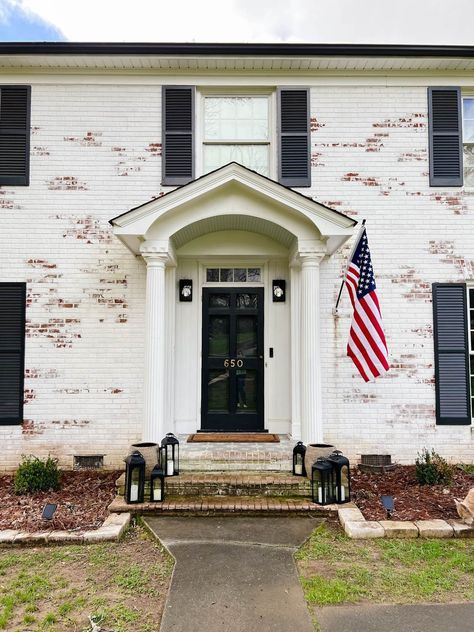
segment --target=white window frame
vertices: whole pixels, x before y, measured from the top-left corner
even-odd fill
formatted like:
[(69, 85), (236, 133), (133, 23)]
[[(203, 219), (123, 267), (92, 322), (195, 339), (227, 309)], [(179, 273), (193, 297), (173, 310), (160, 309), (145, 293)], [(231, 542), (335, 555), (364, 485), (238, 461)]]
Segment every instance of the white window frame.
[[(267, 145), (269, 148), (269, 172), (268, 177), (274, 180), (277, 178), (277, 161), (276, 150), (277, 146), (276, 129), (276, 88), (230, 87), (207, 87), (198, 89), (196, 95), (196, 145), (197, 149), (196, 154), (196, 177), (204, 175), (204, 148), (205, 144), (214, 144), (218, 145), (227, 144), (240, 144)], [(215, 140), (217, 141), (205, 141), (204, 130), (204, 100), (208, 97), (264, 97), (268, 98), (269, 107), (268, 110), (268, 140), (261, 141), (259, 140), (239, 140), (234, 143), (227, 141)]]
[(474, 101), (474, 90), (469, 91), (463, 91), (462, 96), (461, 110), (462, 122), (462, 135), (463, 157), (463, 176), (464, 188), (471, 190), (474, 190), (474, 185), (470, 184), (465, 185), (465, 177), (464, 170), (465, 166), (464, 159), (464, 145), (474, 145), (474, 140), (470, 141), (466, 141), (465, 138), (466, 136), (464, 128), (464, 100), (470, 100)]

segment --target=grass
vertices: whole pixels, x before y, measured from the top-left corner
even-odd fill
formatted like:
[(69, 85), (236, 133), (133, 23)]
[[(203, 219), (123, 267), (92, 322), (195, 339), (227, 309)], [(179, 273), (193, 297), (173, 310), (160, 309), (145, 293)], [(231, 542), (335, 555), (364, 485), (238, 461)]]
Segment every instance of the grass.
[(122, 542), (75, 546), (46, 547), (15, 549), (0, 549), (0, 630), (11, 632), (89, 632), (92, 628), (90, 618), (106, 630), (117, 632), (150, 632), (158, 629), (172, 569), (172, 562), (160, 546), (141, 527), (134, 527)]
[(474, 541), (459, 539), (454, 540), (388, 539), (358, 541), (347, 538), (338, 528), (322, 524), (315, 530), (310, 538), (296, 555), (297, 562), (306, 599), (310, 607), (348, 603), (398, 603), (474, 601)]

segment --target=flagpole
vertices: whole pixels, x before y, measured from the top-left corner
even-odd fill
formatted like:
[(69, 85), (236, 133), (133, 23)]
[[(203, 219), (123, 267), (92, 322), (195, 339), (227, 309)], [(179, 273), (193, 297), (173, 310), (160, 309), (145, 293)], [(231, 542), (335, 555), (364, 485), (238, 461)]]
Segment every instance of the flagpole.
[(337, 299), (336, 304), (333, 310), (333, 314), (336, 315), (338, 312), (338, 307), (341, 297), (342, 292), (344, 285), (348, 267), (358, 243), (362, 232), (364, 228), (366, 223), (366, 219), (363, 219), (359, 232), (355, 241), (353, 245), (349, 256), (348, 257), (346, 266), (340, 288)]

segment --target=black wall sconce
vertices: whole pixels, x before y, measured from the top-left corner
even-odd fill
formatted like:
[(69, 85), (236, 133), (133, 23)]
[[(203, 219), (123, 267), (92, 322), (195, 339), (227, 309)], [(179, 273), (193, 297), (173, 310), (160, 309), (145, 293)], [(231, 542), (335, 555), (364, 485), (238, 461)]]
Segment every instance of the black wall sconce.
[(273, 280), (272, 285), (272, 290), (273, 302), (285, 302), (286, 296), (286, 280)]
[(190, 279), (181, 279), (179, 282), (179, 298), (180, 302), (192, 302), (193, 296), (193, 281)]

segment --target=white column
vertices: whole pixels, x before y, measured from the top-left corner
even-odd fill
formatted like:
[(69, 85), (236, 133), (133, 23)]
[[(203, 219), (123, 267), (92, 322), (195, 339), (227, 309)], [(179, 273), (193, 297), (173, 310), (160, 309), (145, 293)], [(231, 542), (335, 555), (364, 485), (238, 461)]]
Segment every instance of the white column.
[(301, 440), (301, 416), (300, 412), (301, 396), (300, 355), (300, 264), (291, 263), (290, 266), (290, 293), (291, 333), (291, 408), (292, 412), (291, 425), (291, 433), (292, 439), (296, 441)]
[(319, 265), (324, 255), (311, 253), (312, 254), (300, 254), (301, 268), (300, 299), (301, 311), (301, 431), (303, 443), (323, 443), (322, 403), (321, 398), (321, 368), (320, 345), (320, 292)]
[(168, 259), (167, 254), (162, 253), (142, 252), (143, 256), (147, 264), (145, 322), (145, 356), (143, 441), (160, 442), (164, 435), (165, 396), (165, 359), (166, 340), (165, 317), (165, 266)]

